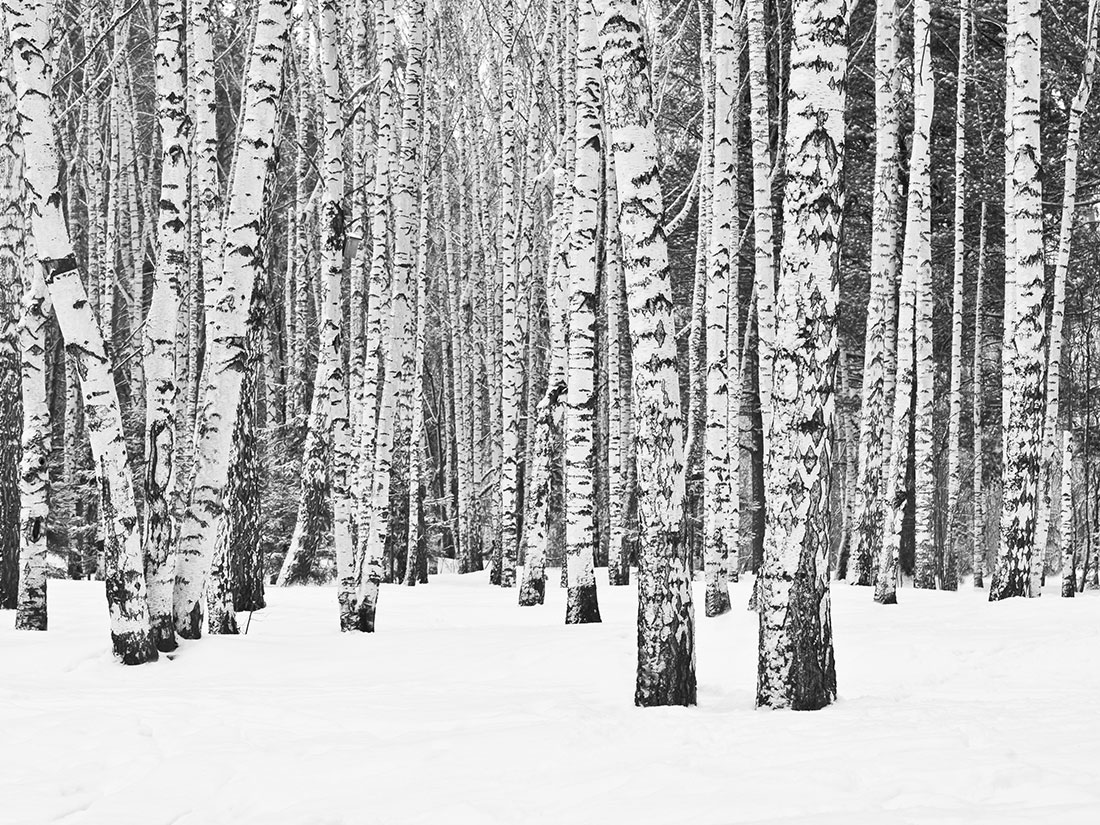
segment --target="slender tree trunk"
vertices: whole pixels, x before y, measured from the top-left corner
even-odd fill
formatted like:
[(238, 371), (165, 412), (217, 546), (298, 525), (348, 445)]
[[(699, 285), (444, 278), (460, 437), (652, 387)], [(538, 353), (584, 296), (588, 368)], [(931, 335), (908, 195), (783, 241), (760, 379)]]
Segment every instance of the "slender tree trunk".
[(751, 102), (750, 119), (753, 176), (753, 205), (755, 277), (759, 388), (759, 400), (766, 442), (771, 413), (771, 396), (773, 384), (775, 332), (775, 247), (773, 227), (771, 125), (769, 106), (767, 39), (765, 28), (765, 0), (746, 0), (748, 51), (748, 76)]
[(637, 460), (648, 476), (639, 491), (640, 534), (638, 600), (638, 664), (635, 701), (638, 706), (691, 705), (696, 701), (693, 604), (687, 562), (680, 537), (684, 490), (683, 419), (680, 406), (667, 245), (661, 226), (663, 212), (649, 64), (637, 7), (626, 0), (598, 0), (599, 28), (606, 93), (606, 118), (609, 126), (619, 201), (619, 227), (628, 298), (633, 354)]
[(706, 412), (704, 478), (704, 569), (706, 584), (705, 613), (711, 617), (730, 611), (726, 572), (730, 540), (735, 548), (739, 517), (730, 458), (730, 414), (737, 419), (739, 410), (731, 409), (730, 398), (740, 396), (739, 375), (729, 373), (728, 347), (731, 342), (736, 350), (739, 315), (736, 274), (738, 221), (737, 174), (739, 63), (740, 59), (739, 4), (736, 0), (718, 0), (714, 7), (713, 35), (714, 91), (712, 183), (706, 298)]
[(897, 0), (882, 0), (877, 4), (875, 75), (876, 101), (876, 152), (872, 226), (871, 290), (868, 308), (860, 417), (859, 452), (859, 494), (854, 519), (856, 535), (848, 571), (848, 583), (859, 585), (873, 584), (883, 545), (885, 509), (889, 505), (884, 495), (887, 477), (884, 472), (891, 442), (890, 425), (892, 371), (890, 367), (894, 301), (897, 277), (897, 243), (901, 190), (898, 164), (900, 107), (899, 90)]
[(608, 399), (609, 413), (608, 446), (609, 526), (608, 568), (609, 584), (618, 587), (629, 583), (629, 549), (625, 532), (629, 506), (628, 474), (626, 464), (628, 434), (629, 392), (623, 389), (623, 355), (622, 338), (625, 302), (620, 240), (618, 229), (618, 205), (613, 156), (610, 151), (605, 151), (605, 256), (604, 260), (605, 292), (608, 338)]
[(966, 166), (966, 117), (967, 87), (969, 75), (971, 0), (959, 0), (959, 51), (956, 78), (956, 122), (953, 287), (948, 438), (948, 532), (943, 563), (943, 588), (956, 591), (958, 585), (959, 561), (966, 551), (962, 525), (962, 485), (960, 451), (963, 397), (962, 386), (965, 262)]
[(49, 113), (54, 60), (50, 30), (52, 3), (47, 0), (16, 0), (8, 13), (16, 80), (17, 108), (21, 120), (22, 144), (36, 149), (27, 155), (26, 176), (35, 250), (66, 344), (66, 351), (75, 361), (80, 378), (88, 431), (96, 463), (107, 530), (104, 537), (107, 589), (114, 653), (126, 664), (140, 664), (158, 658), (150, 633), (140, 538), (131, 472), (125, 446), (119, 401), (103, 339), (87, 299), (61, 209), (59, 162)]
[(1035, 534), (1030, 575), (1030, 596), (1040, 596), (1041, 592), (1050, 525), (1053, 514), (1053, 493), (1055, 486), (1061, 430), (1059, 424), (1061, 369), (1067, 278), (1077, 192), (1077, 165), (1083, 116), (1090, 96), (1095, 72), (1098, 28), (1096, 0), (1090, 0), (1085, 60), (1078, 89), (1070, 107), (1070, 118), (1067, 130), (1063, 198), (1058, 253), (1055, 266), (1045, 383), (1045, 408), (1040, 473), (1039, 477), (1040, 495), (1035, 522)]
[(501, 528), (501, 587), (513, 587), (516, 583), (516, 561), (518, 553), (520, 406), (524, 378), (522, 357), (523, 331), (518, 310), (521, 286), (516, 260), (517, 229), (515, 193), (517, 176), (515, 118), (515, 48), (512, 42), (515, 12), (513, 0), (504, 0), (500, 9), (507, 38), (502, 68), (502, 111), (500, 121), (502, 156), (500, 170), (500, 260), (502, 291), (501, 423), (502, 433), (502, 456), (500, 490)]
[(1074, 487), (1073, 483), (1074, 455), (1074, 446), (1072, 430), (1067, 429), (1062, 432), (1062, 464), (1061, 509), (1061, 596), (1073, 599), (1076, 594), (1075, 562), (1076, 558), (1076, 539), (1074, 527)]
[(974, 325), (973, 387), (972, 394), (973, 461), (972, 503), (973, 519), (972, 553), (973, 583), (976, 588), (984, 587), (985, 550), (984, 479), (984, 353), (985, 341), (983, 311), (986, 268), (988, 214), (988, 203), (983, 200), (982, 205), (975, 294)]

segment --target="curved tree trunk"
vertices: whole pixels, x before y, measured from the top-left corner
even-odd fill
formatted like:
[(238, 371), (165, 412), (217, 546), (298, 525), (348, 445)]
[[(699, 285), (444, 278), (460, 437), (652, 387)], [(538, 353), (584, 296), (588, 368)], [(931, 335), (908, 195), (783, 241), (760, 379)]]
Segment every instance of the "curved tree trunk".
[(107, 590), (114, 652), (125, 664), (140, 664), (158, 658), (150, 633), (139, 524), (117, 393), (105, 345), (81, 280), (61, 208), (59, 162), (50, 115), (50, 91), (53, 75), (53, 41), (50, 35), (51, 0), (17, 0), (9, 9), (8, 16), (15, 68), (17, 103), (24, 146), (34, 146), (36, 151), (28, 153), (25, 171), (36, 254), (65, 340), (66, 352), (75, 362), (83, 395), (86, 423), (96, 463), (107, 530), (104, 538)]

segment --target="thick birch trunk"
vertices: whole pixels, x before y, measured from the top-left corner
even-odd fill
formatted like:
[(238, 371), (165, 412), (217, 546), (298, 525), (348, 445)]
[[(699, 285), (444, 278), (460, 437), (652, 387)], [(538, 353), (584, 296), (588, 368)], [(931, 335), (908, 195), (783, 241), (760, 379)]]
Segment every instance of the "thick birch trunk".
[(1038, 501), (1045, 394), (1043, 345), (1045, 333), (1044, 293), (1045, 287), (1039, 125), (1040, 63), (1040, 0), (1011, 0), (1009, 7), (1011, 54), (1009, 85), (1012, 97), (1012, 197), (1008, 200), (1015, 242), (1012, 286), (1013, 312), (1005, 315), (1011, 333), (1003, 367), (1006, 384), (1004, 438), (1004, 494), (1001, 516), (1001, 538), (994, 578), (990, 590), (990, 600), (1027, 595), (1031, 590), (1030, 562), (1035, 543), (1035, 518)]
[(647, 481), (639, 490), (638, 658), (635, 703), (640, 706), (695, 704), (696, 698), (693, 604), (687, 563), (680, 537), (684, 488), (683, 419), (680, 408), (675, 335), (667, 246), (660, 224), (663, 213), (648, 58), (636, 5), (626, 0), (598, 0), (600, 38), (606, 95), (605, 115), (610, 132), (619, 201), (619, 227), (628, 298), (633, 354), (637, 462), (646, 469)]
[(836, 368), (839, 249), (843, 196), (844, 111), (848, 6), (843, 0), (799, 0), (794, 4), (788, 123), (786, 131), (787, 177), (784, 202), (783, 265), (776, 306), (775, 378), (769, 436), (770, 461), (765, 471), (767, 507), (764, 558), (760, 573), (760, 631), (757, 706), (816, 710), (834, 701), (837, 692), (833, 653), (828, 570), (830, 554), (827, 514), (835, 396), (833, 388)]
[(104, 538), (107, 590), (114, 652), (125, 664), (140, 664), (158, 658), (149, 631), (149, 617), (142, 563), (141, 541), (130, 466), (127, 456), (118, 397), (104, 343), (83, 286), (61, 209), (59, 162), (50, 117), (50, 94), (53, 72), (52, 42), (49, 24), (53, 3), (28, 0), (15, 3), (8, 15), (15, 68), (17, 99), (23, 145), (36, 147), (28, 156), (25, 170), (32, 220), (32, 232), (38, 260), (66, 343), (66, 353), (74, 359), (84, 400), (85, 420), (97, 468), (107, 530)]
[(931, 13), (929, 0), (914, 0), (914, 64), (917, 68), (914, 79), (914, 122), (903, 268), (916, 268), (915, 347), (915, 373), (916, 391), (914, 411), (915, 501), (915, 561), (914, 586), (924, 588), (936, 588), (936, 550), (934, 532), (934, 513), (935, 473), (933, 463), (933, 429), (935, 365), (933, 358), (932, 321), (933, 309), (931, 249), (931, 134), (934, 100), (934, 91), (930, 39)]
[(256, 29), (245, 76), (245, 87), (222, 250), (222, 269), (204, 275), (207, 359), (200, 422), (197, 428), (195, 476), (188, 506), (181, 521), (174, 603), (177, 632), (186, 639), (199, 638), (202, 629), (203, 593), (212, 559), (228, 471), (232, 431), (238, 410), (246, 361), (245, 340), (248, 314), (255, 280), (263, 273), (259, 247), (267, 166), (272, 160), (290, 6), (289, 0), (261, 0), (257, 8)]

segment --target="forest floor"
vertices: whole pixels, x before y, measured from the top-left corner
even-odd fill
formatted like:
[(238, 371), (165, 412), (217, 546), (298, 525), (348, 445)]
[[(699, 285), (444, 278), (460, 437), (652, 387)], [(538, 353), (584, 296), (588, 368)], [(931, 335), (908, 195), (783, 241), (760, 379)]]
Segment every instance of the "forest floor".
[(1095, 823), (1100, 804), (1100, 596), (986, 603), (985, 592), (900, 592), (897, 607), (873, 605), (869, 589), (838, 585), (833, 594), (840, 700), (818, 713), (754, 711), (756, 620), (745, 608), (751, 584), (733, 586), (734, 612), (716, 619), (698, 618), (698, 708), (634, 708), (634, 589), (599, 587), (603, 624), (563, 627), (564, 599), (553, 572), (543, 608), (517, 608), (516, 592), (490, 587), (482, 577), (438, 576), (428, 586), (383, 588), (376, 635), (339, 634), (334, 589), (269, 589), (269, 608), (255, 614), (247, 636), (206, 638), (149, 667), (125, 668), (111, 659), (102, 583), (50, 581), (50, 632), (14, 632), (12, 612), (0, 613), (0, 823), (18, 825), (52, 822), (127, 825), (473, 824), (616, 825), (740, 823)]

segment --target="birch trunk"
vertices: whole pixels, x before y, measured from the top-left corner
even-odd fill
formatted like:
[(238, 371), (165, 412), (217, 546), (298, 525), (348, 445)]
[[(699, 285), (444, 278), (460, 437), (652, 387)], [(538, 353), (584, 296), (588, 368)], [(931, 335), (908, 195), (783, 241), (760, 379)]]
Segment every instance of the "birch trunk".
[(50, 27), (52, 4), (49, 0), (16, 0), (8, 11), (22, 144), (36, 149), (28, 155), (25, 170), (35, 251), (65, 341), (67, 354), (74, 360), (81, 383), (86, 423), (96, 463), (107, 530), (104, 537), (107, 589), (114, 652), (125, 664), (140, 664), (158, 658), (149, 630), (149, 617), (142, 563), (141, 541), (130, 466), (127, 456), (118, 397), (104, 343), (83, 286), (61, 209), (59, 160), (50, 116), (50, 105), (54, 55)]
[(765, 26), (765, 0), (746, 0), (748, 48), (748, 77), (751, 103), (750, 118), (752, 157), (754, 243), (754, 287), (756, 292), (759, 392), (761, 412), (766, 440), (771, 416), (775, 336), (775, 247), (773, 226), (771, 128), (769, 97), (767, 42)]
[(1005, 316), (1011, 333), (1003, 367), (1006, 386), (1004, 437), (1004, 494), (1001, 516), (1001, 536), (998, 559), (990, 592), (990, 600), (1027, 595), (1031, 590), (1030, 563), (1035, 542), (1035, 523), (1042, 449), (1042, 428), (1045, 396), (1043, 345), (1045, 330), (1044, 296), (1045, 288), (1039, 125), (1040, 0), (1011, 0), (1009, 7), (1011, 58), (1009, 88), (1012, 98), (1012, 197), (1008, 200), (1014, 239), (1014, 262), (1011, 288), (1013, 311)]
[[(20, 330), (28, 311), (27, 290), (22, 281), (27, 275), (25, 247), (27, 224), (23, 201), (23, 149), (18, 137), (18, 122), (7, 29), (5, 25), (0, 31), (0, 46), (3, 56), (0, 66), (0, 609), (12, 609), (18, 606), (21, 541), (24, 534), (21, 507), (26, 495), (20, 487), (24, 480), (20, 449), (21, 438), (34, 431), (25, 411), (28, 400), (34, 402), (33, 385), (29, 397), (27, 388), (22, 386), (23, 408), (19, 404), (28, 337)], [(31, 371), (42, 370), (40, 396), (46, 392), (43, 356), (31, 350)], [(45, 340), (36, 343), (44, 350)]]
[(524, 380), (522, 359), (523, 331), (517, 306), (521, 289), (516, 257), (517, 229), (515, 193), (517, 176), (515, 118), (515, 101), (516, 89), (513, 35), (515, 10), (513, 0), (504, 0), (501, 9), (507, 40), (502, 69), (502, 111), (500, 121), (502, 156), (500, 170), (500, 259), (502, 291), (501, 318), (502, 334), (501, 381), (501, 408), (502, 454), (500, 489), (501, 529), (501, 587), (514, 587), (518, 549), (518, 496), (520, 432), (520, 404)]
[(594, 0), (579, 0), (576, 85), (577, 106), (574, 179), (570, 236), (568, 347), (565, 418), (567, 593), (566, 624), (600, 621), (594, 572), (595, 506), (593, 467), (594, 454), (595, 370), (595, 307), (602, 133), (600, 116), (599, 35)]
[(259, 247), (262, 231), (263, 199), (267, 168), (274, 155), (274, 141), (290, 7), (289, 0), (261, 0), (257, 8), (256, 29), (248, 62), (234, 165), (235, 170), (227, 209), (220, 271), (204, 274), (207, 358), (200, 423), (197, 428), (195, 476), (188, 506), (181, 521), (174, 604), (177, 633), (190, 640), (201, 636), (203, 607), (202, 596), (213, 555), (218, 520), (223, 508), (222, 498), (227, 479), (231, 436), (239, 405), (246, 355), (244, 351), (248, 312), (255, 281), (263, 272)]
[(931, 9), (929, 0), (914, 0), (914, 120), (903, 268), (912, 267), (916, 269), (915, 346), (915, 373), (916, 391), (914, 411), (915, 511), (915, 559), (914, 586), (924, 588), (936, 588), (936, 552), (934, 528), (935, 473), (933, 463), (933, 428), (935, 364), (933, 358), (932, 322), (933, 311), (931, 247), (931, 133), (934, 102), (934, 84), (930, 43)]
[(1076, 578), (1075, 574), (1076, 546), (1074, 526), (1074, 487), (1073, 483), (1074, 453), (1073, 433), (1068, 429), (1062, 432), (1062, 460), (1061, 515), (1061, 597), (1073, 598), (1076, 594)]
[(973, 459), (972, 508), (973, 512), (972, 561), (974, 588), (984, 587), (985, 550), (984, 479), (984, 352), (985, 342), (983, 312), (987, 246), (988, 204), (984, 200), (982, 206), (975, 294), (974, 324), (973, 389), (972, 393)]
[(145, 574), (148, 590), (151, 630), (155, 645), (164, 652), (176, 648), (173, 620), (174, 559), (172, 555), (175, 525), (169, 505), (177, 482), (176, 439), (177, 365), (176, 338), (180, 304), (180, 285), (187, 275), (189, 145), (184, 79), (185, 59), (185, 20), (182, 0), (161, 0), (157, 8), (156, 87), (162, 157), (158, 225), (159, 251), (148, 318), (144, 328), (144, 376), (146, 419), (145, 514)]
[(872, 228), (871, 291), (868, 305), (859, 435), (859, 494), (854, 517), (856, 535), (848, 575), (850, 584), (871, 585), (874, 581), (883, 545), (885, 509), (889, 505), (884, 496), (886, 484), (885, 464), (889, 457), (892, 371), (891, 366), (893, 312), (897, 275), (897, 242), (901, 188), (898, 163), (900, 107), (900, 75), (898, 60), (897, 0), (882, 0), (877, 5), (875, 70), (876, 120), (876, 149)]
[(714, 4), (713, 37), (714, 86), (710, 228), (706, 292), (706, 425), (705, 429), (703, 550), (706, 587), (705, 614), (712, 617), (730, 611), (726, 571), (730, 539), (739, 533), (738, 504), (734, 496), (729, 443), (730, 396), (739, 397), (740, 383), (737, 374), (729, 375), (728, 347), (731, 341), (736, 349), (739, 314), (736, 298), (736, 267), (738, 220), (737, 185), (738, 106), (740, 46), (738, 19), (740, 12), (737, 0), (719, 0)]
[(618, 220), (628, 298), (633, 354), (637, 460), (649, 477), (639, 494), (638, 657), (635, 703), (640, 706), (696, 704), (694, 614), (688, 567), (680, 537), (684, 488), (683, 419), (680, 408), (674, 320), (666, 241), (660, 225), (663, 212), (649, 64), (637, 6), (626, 0), (598, 0), (599, 29), (606, 94), (605, 115), (610, 132), (619, 202)]
[(345, 631), (355, 628), (355, 564), (351, 525), (352, 508), (349, 481), (353, 474), (344, 348), (342, 285), (345, 238), (343, 139), (343, 95), (340, 89), (338, 58), (338, 3), (334, 0), (323, 0), (319, 13), (320, 63), (322, 80), (323, 154), (321, 207), (323, 291), (318, 382), (324, 385), (326, 435), (332, 450), (332, 477), (333, 536), (337, 568), (340, 627)]
[(608, 150), (605, 154), (605, 255), (604, 259), (605, 291), (608, 337), (608, 403), (609, 411), (608, 446), (609, 526), (608, 569), (609, 585), (621, 586), (629, 583), (629, 550), (626, 533), (629, 498), (626, 458), (629, 453), (625, 443), (629, 437), (628, 423), (625, 419), (629, 414), (629, 401), (623, 387), (623, 357), (622, 337), (625, 299), (621, 258), (621, 246), (618, 229), (618, 202), (612, 153)]
[(952, 324), (948, 437), (948, 528), (943, 565), (943, 587), (947, 590), (957, 590), (959, 574), (959, 561), (966, 553), (962, 527), (962, 483), (960, 461), (960, 449), (963, 399), (962, 391), (965, 261), (966, 165), (967, 150), (966, 139), (967, 86), (969, 77), (971, 0), (959, 0), (959, 36), (956, 99), (955, 184)]
[(838, 353), (836, 319), (843, 190), (844, 114), (848, 6), (843, 0), (798, 0), (793, 7), (793, 32), (786, 136), (787, 176), (784, 199), (783, 262), (776, 306), (775, 380), (768, 440), (771, 457), (764, 475), (767, 502), (764, 558), (760, 573), (760, 630), (757, 706), (816, 710), (834, 701), (837, 692), (833, 653), (828, 568), (830, 553), (827, 510), (835, 400), (833, 387)]
[(1067, 279), (1077, 193), (1077, 165), (1080, 148), (1082, 121), (1090, 97), (1095, 72), (1098, 28), (1096, 0), (1090, 0), (1088, 12), (1088, 29), (1085, 58), (1079, 85), (1070, 107), (1070, 118), (1067, 130), (1063, 198), (1058, 249), (1054, 277), (1045, 383), (1045, 413), (1043, 423), (1043, 439), (1039, 480), (1041, 497), (1037, 508), (1030, 580), (1030, 596), (1040, 596), (1041, 592), (1050, 525), (1053, 514), (1053, 498), (1061, 437), (1059, 425), (1061, 369)]

